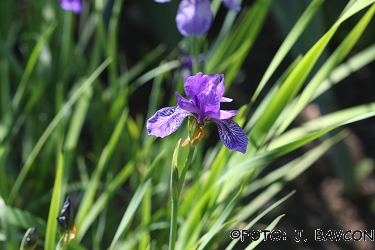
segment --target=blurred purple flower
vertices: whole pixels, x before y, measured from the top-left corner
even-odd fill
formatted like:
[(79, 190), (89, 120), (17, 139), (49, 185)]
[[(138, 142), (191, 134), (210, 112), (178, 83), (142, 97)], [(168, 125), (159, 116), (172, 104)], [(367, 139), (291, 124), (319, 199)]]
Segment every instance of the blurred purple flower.
[[(190, 75), (191, 77), (191, 72), (193, 68), (194, 62), (194, 56), (185, 54), (181, 59), (182, 64), (181, 69), (181, 74), (184, 80), (186, 80)], [(204, 54), (199, 54), (198, 59), (199, 68), (200, 67), (202, 67), (205, 59)]]
[(82, 0), (60, 0), (60, 4), (63, 9), (66, 10), (71, 10), (76, 13), (80, 13), (81, 12), (82, 4)]
[(201, 128), (206, 122), (211, 121), (217, 125), (220, 139), (227, 148), (231, 150), (236, 150), (245, 154), (248, 142), (248, 139), (243, 129), (235, 122), (231, 118), (237, 114), (238, 110), (220, 110), (220, 102), (231, 102), (233, 99), (223, 97), (225, 86), (224, 75), (212, 74), (208, 75), (204, 75), (200, 72), (194, 76), (189, 77), (184, 84), (184, 89), (187, 96), (190, 100), (187, 100), (178, 93), (175, 94), (177, 99), (177, 106), (163, 108), (157, 111), (147, 122), (148, 135), (154, 135), (158, 137), (165, 137), (176, 131), (182, 123), (185, 118), (189, 116), (194, 118)]
[[(176, 19), (177, 27), (181, 34), (185, 36), (192, 36), (190, 35), (200, 36), (204, 35), (210, 27), (213, 19), (213, 14), (211, 9), (211, 5), (209, 0), (182, 0), (178, 8)], [(241, 10), (241, 6), (237, 4), (236, 0), (222, 0), (223, 4), (229, 9), (237, 12)], [(170, 0), (154, 0), (157, 2), (162, 3), (166, 2), (170, 2)]]

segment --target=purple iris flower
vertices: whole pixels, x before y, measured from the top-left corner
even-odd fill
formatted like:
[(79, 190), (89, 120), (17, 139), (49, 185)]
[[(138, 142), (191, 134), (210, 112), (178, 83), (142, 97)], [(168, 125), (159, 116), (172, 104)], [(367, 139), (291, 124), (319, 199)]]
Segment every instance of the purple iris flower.
[[(191, 75), (191, 71), (195, 62), (194, 56), (190, 55), (186, 55), (181, 58), (182, 65), (181, 74), (184, 80), (185, 78), (185, 80)], [(204, 54), (199, 54), (198, 59), (199, 66), (202, 67), (204, 63), (205, 58)]]
[(147, 126), (148, 134), (160, 137), (165, 137), (176, 131), (186, 117), (190, 116), (195, 118), (197, 123), (201, 128), (208, 121), (214, 122), (217, 126), (220, 139), (227, 148), (231, 150), (236, 150), (245, 154), (247, 146), (248, 139), (243, 129), (235, 122), (231, 118), (237, 114), (238, 110), (220, 110), (220, 102), (231, 102), (233, 99), (223, 97), (225, 86), (224, 75), (213, 74), (205, 75), (200, 72), (194, 76), (189, 77), (184, 84), (184, 89), (187, 96), (190, 100), (187, 100), (178, 93), (175, 94), (177, 99), (177, 106), (163, 108), (157, 111), (147, 122)]
[(76, 13), (80, 13), (81, 12), (82, 4), (82, 0), (60, 0), (60, 4), (63, 9), (66, 10), (71, 10)]
[[(200, 36), (204, 35), (210, 27), (213, 19), (213, 14), (211, 9), (211, 5), (209, 0), (182, 0), (179, 5), (177, 14), (176, 19), (177, 27), (181, 34), (185, 36), (192, 36), (190, 35)], [(236, 0), (222, 0), (223, 4), (229, 9), (237, 12), (241, 10), (240, 4), (237, 4)], [(160, 3), (170, 2), (170, 0), (154, 0)]]

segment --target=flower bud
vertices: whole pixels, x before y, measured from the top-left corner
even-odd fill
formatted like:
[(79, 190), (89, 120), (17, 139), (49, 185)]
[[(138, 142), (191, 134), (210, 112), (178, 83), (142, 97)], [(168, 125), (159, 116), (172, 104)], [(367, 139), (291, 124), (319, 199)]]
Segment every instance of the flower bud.
[(72, 210), (69, 196), (68, 196), (65, 202), (61, 211), (61, 216), (59, 217), (57, 217), (58, 224), (60, 229), (60, 231), (62, 234), (69, 233), (73, 229), (74, 223), (73, 216), (74, 218), (73, 212)]
[(22, 250), (33, 250), (36, 248), (37, 244), (38, 236), (37, 231), (37, 227), (35, 226), (33, 227), (28, 229), (28, 231), (26, 232), (22, 242)]

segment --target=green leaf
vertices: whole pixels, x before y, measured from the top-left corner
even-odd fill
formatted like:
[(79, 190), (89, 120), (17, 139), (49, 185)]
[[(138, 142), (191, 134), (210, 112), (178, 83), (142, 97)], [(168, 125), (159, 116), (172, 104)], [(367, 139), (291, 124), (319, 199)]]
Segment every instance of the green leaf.
[(115, 235), (109, 248), (110, 249), (115, 249), (116, 244), (120, 238), (120, 236), (126, 232), (126, 228), (127, 228), (131, 220), (134, 216), (137, 209), (140, 203), (148, 188), (151, 183), (154, 172), (164, 152), (163, 150), (155, 160), (154, 160), (140, 184), (137, 188), (128, 206), (120, 223), (118, 227)]
[[(246, 250), (250, 250), (255, 248), (255, 247), (261, 243), (264, 238), (264, 234), (261, 234), (260, 238), (256, 241), (253, 241), (246, 249)], [(272, 231), (280, 220), (280, 219), (286, 215), (283, 214), (278, 217), (273, 221), (271, 223), (265, 230), (267, 230)], [(268, 234), (267, 235), (268, 237)]]
[(271, 101), (266, 110), (255, 125), (249, 136), (250, 138), (250, 152), (254, 152), (262, 143), (274, 123), (283, 110), (294, 97), (295, 96), (320, 55), (335, 32), (337, 28), (333, 27), (316, 43), (302, 59), (300, 63), (298, 64), (287, 78), (279, 90), (277, 94)]
[(210, 241), (214, 236), (214, 235), (218, 233), (219, 229), (224, 225), (225, 221), (238, 203), (238, 202), (241, 197), (241, 195), (242, 189), (240, 188), (235, 194), (230, 197), (229, 201), (224, 210), (221, 212), (219, 217), (209, 231), (202, 237), (203, 241), (199, 246), (198, 250), (202, 250)]
[(277, 135), (281, 134), (290, 124), (295, 118), (298, 114), (311, 100), (318, 87), (329, 74), (335, 66), (337, 66), (347, 55), (353, 47), (360, 37), (365, 29), (372, 18), (374, 14), (375, 10), (375, 5), (373, 5), (366, 13), (362, 18), (352, 30), (345, 38), (344, 40), (339, 46), (332, 54), (308, 84), (295, 104), (289, 114), (284, 121), (277, 131)]
[(375, 102), (342, 110), (326, 115), (305, 123), (298, 127), (290, 130), (278, 137), (272, 140), (268, 146), (269, 151), (291, 142), (306, 135), (315, 133), (315, 132), (327, 130), (332, 130), (338, 127), (374, 116), (375, 114)]
[[(296, 191), (292, 191), (287, 195), (282, 198), (273, 204), (256, 217), (248, 224), (242, 229), (247, 230), (248, 230), (256, 223), (262, 218), (276, 207), (293, 195)], [(225, 250), (231, 250), (239, 240), (240, 239), (234, 239), (236, 240), (232, 240)]]
[(308, 24), (314, 15), (320, 7), (324, 0), (313, 0), (308, 7), (295, 24), (285, 39), (272, 60), (262, 78), (248, 106), (251, 107), (266, 84), (274, 72), (280, 64), (302, 33), (306, 28)]
[(107, 60), (103, 62), (91, 76), (85, 80), (81, 86), (74, 93), (71, 97), (64, 105), (48, 126), (41, 136), (36, 144), (33, 148), (29, 156), (28, 156), (24, 165), (12, 188), (8, 198), (8, 203), (12, 204), (21, 186), (35, 159), (44, 145), (48, 138), (62, 119), (69, 111), (72, 106), (77, 100), (90, 86), (94, 81), (107, 66), (111, 60), (107, 59)]
[(7, 239), (11, 238), (10, 237), (9, 222), (8, 223), (7, 208), (4, 200), (0, 195), (0, 220), (1, 228), (3, 229), (6, 240), (4, 240), (4, 249), (8, 248), (7, 247)]
[(313, 100), (330, 88), (334, 85), (338, 83), (343, 79), (362, 68), (366, 65), (375, 60), (375, 43), (367, 48), (359, 52), (355, 55), (350, 58), (345, 62), (336, 67), (331, 73), (319, 86), (317, 90), (316, 90), (312, 99)]
[(81, 204), (77, 213), (76, 219), (77, 223), (77, 229), (81, 226), (85, 217), (92, 206), (97, 191), (101, 176), (114, 152), (117, 144), (119, 140), (127, 119), (128, 111), (125, 109), (117, 123), (115, 128), (107, 144), (103, 149), (97, 167), (94, 172), (87, 187), (82, 199)]
[[(134, 169), (134, 162), (128, 162), (110, 183), (89, 210), (82, 223), (77, 233), (75, 240), (78, 242), (80, 242), (90, 226), (95, 222), (99, 215), (108, 205), (109, 200), (115, 195), (117, 190), (121, 187), (129, 177)], [(155, 161), (159, 160), (157, 157)]]
[(60, 207), (61, 193), (63, 173), (63, 161), (64, 157), (62, 153), (61, 152), (58, 156), (57, 167), (55, 179), (52, 196), (50, 206), (47, 223), (47, 227), (44, 248), (45, 250), (52, 249), (54, 249), (56, 245), (57, 225), (57, 221), (56, 219), (59, 213)]
[(27, 229), (33, 226), (37, 226), (39, 235), (44, 236), (46, 232), (46, 221), (39, 217), (27, 211), (17, 208), (9, 206), (6, 206), (7, 215), (7, 219), (10, 226), (11, 225), (25, 229)]

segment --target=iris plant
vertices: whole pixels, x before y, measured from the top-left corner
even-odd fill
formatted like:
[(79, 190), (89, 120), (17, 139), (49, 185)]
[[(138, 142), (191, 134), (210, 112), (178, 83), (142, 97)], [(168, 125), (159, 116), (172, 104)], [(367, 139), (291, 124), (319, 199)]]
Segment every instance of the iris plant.
[(82, 4), (82, 0), (60, 0), (60, 4), (63, 9), (66, 10), (71, 10), (76, 13), (80, 13), (81, 12)]
[[(213, 14), (211, 9), (211, 5), (209, 0), (182, 0), (179, 5), (176, 18), (177, 27), (181, 34), (185, 36), (190, 36), (194, 35), (197, 36), (201, 36), (207, 32), (211, 25), (213, 18)], [(223, 4), (229, 9), (237, 12), (241, 10), (240, 4), (237, 4), (236, 0), (222, 0)], [(154, 0), (160, 3), (170, 2), (170, 0)]]
[(224, 97), (225, 84), (224, 75), (213, 74), (205, 75), (200, 72), (194, 76), (188, 77), (183, 87), (189, 100), (186, 99), (176, 92), (177, 106), (163, 108), (157, 111), (147, 122), (147, 126), (148, 134), (160, 137), (165, 137), (176, 131), (186, 117), (192, 117), (199, 129), (198, 129), (194, 139), (201, 139), (203, 133), (202, 129), (206, 122), (214, 122), (217, 126), (220, 139), (228, 149), (245, 153), (248, 143), (248, 139), (243, 129), (235, 122), (231, 118), (237, 114), (238, 110), (220, 110), (220, 102), (231, 102), (232, 99)]

